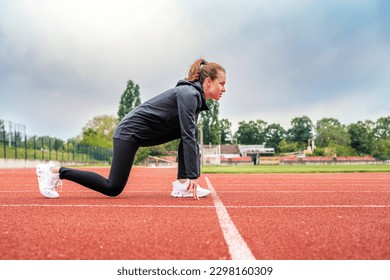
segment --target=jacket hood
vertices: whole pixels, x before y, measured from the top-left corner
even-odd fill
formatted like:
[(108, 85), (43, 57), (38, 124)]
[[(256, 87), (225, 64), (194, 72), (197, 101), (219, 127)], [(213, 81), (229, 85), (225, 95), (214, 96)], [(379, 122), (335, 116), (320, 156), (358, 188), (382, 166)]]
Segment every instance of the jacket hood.
[(179, 86), (187, 85), (195, 87), (196, 89), (200, 94), (202, 102), (201, 111), (205, 110), (209, 110), (209, 108), (206, 103), (206, 100), (202, 85), (201, 84), (199, 81), (191, 82), (190, 82), (186, 80), (179, 80), (176, 86), (176, 87)]

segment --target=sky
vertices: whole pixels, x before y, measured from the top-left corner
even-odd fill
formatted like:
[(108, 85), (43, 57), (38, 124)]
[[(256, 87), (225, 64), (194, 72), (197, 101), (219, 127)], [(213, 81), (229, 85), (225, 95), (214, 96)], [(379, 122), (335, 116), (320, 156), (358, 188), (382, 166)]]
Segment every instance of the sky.
[(99, 115), (117, 115), (120, 98), (129, 79), (140, 86), (141, 101), (145, 101), (175, 85), (177, 81), (185, 77), (190, 65), (199, 57), (222, 64), (227, 72), (226, 92), (220, 102), (220, 118), (227, 118), (236, 130), (240, 121), (263, 120), (269, 124), (277, 123), (288, 129), (294, 117), (308, 116), (314, 123), (323, 118), (335, 118), (345, 125), (368, 119), (373, 121), (390, 115), (390, 1), (368, 0), (241, 0), (237, 1), (215, 0), (33, 0), (0, 0), (0, 119), (25, 124), (27, 135), (48, 135), (65, 140), (79, 135), (88, 121)]

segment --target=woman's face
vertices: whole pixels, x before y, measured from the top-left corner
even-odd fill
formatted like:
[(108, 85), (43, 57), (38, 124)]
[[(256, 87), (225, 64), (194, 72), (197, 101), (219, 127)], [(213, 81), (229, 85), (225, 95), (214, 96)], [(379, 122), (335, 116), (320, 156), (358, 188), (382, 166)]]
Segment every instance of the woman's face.
[(220, 99), (225, 91), (226, 75), (223, 71), (219, 71), (218, 74), (217, 78), (215, 80), (211, 80), (211, 78), (207, 78), (204, 80), (203, 87), (206, 99), (213, 99), (217, 101)]

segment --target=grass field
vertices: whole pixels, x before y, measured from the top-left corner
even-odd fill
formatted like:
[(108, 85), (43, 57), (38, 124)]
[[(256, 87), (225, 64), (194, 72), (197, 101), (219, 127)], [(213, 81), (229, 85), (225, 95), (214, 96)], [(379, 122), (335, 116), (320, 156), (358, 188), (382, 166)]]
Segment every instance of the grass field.
[(336, 173), (359, 172), (390, 172), (390, 164), (380, 164), (378, 165), (268, 165), (264, 165), (232, 166), (206, 166), (202, 167), (202, 173), (208, 174), (219, 173), (231, 174), (254, 173)]

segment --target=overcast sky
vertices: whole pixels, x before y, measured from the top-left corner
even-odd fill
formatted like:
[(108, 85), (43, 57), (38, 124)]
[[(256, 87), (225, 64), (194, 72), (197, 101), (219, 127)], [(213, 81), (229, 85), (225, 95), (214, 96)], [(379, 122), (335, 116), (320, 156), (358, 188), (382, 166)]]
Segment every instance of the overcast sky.
[(142, 102), (167, 89), (184, 77), (191, 63), (200, 57), (220, 63), (227, 69), (227, 91), (220, 102), (220, 118), (228, 118), (236, 130), (238, 122), (261, 119), (269, 123), (278, 123), (288, 130), (292, 118), (306, 115), (314, 122), (325, 117), (337, 118), (344, 125), (367, 119), (373, 120), (390, 115), (390, 1), (364, 0), (290, 0), (243, 0), (235, 1), (217, 0), (48, 0), (0, 0), (0, 119), (26, 124), (28, 135), (51, 135), (65, 140), (80, 134), (84, 125), (95, 116), (107, 114), (116, 116), (120, 98), (129, 79), (139, 84)]

